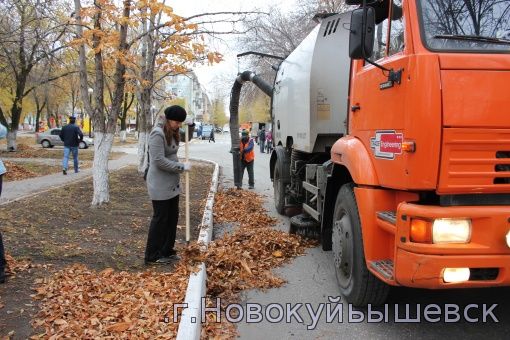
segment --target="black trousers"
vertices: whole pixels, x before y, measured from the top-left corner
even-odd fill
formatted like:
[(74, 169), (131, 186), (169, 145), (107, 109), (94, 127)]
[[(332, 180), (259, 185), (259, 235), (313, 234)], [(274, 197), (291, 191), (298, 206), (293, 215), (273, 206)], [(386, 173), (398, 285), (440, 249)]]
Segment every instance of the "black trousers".
[[(4, 272), (6, 264), (5, 255), (4, 249), (2, 235), (0, 231), (0, 273)], [(2, 187), (2, 183), (3, 175), (0, 175), (0, 195), (1, 197)]]
[(176, 253), (173, 249), (175, 244), (177, 225), (179, 214), (179, 195), (171, 199), (159, 201), (152, 201), (153, 207), (153, 214), (149, 229), (145, 255), (145, 261), (155, 261), (162, 257), (167, 257)]

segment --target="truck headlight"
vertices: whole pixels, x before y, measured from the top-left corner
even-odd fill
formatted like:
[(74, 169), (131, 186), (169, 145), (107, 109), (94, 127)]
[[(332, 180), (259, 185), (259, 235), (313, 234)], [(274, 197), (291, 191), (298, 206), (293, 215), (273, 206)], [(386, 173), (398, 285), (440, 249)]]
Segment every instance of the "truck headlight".
[(443, 278), (444, 282), (449, 283), (456, 283), (468, 281), (470, 276), (470, 269), (468, 268), (445, 268), (443, 272)]
[(506, 235), (506, 242), (508, 247), (510, 248), (510, 230)]
[(433, 243), (469, 243), (471, 236), (471, 221), (468, 219), (437, 219), (433, 221), (432, 232), (432, 239)]

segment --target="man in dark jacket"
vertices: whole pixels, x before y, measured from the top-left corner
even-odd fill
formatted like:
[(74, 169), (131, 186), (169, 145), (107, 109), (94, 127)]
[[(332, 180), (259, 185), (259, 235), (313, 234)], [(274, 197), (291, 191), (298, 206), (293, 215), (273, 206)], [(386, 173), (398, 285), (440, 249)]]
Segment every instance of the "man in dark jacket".
[(265, 153), (265, 129), (263, 126), (259, 132), (258, 137), (259, 142), (260, 150), (261, 153)]
[(83, 139), (83, 134), (79, 127), (75, 125), (75, 117), (69, 117), (69, 124), (63, 127), (59, 135), (60, 139), (64, 142), (64, 156), (62, 164), (63, 170), (63, 174), (67, 176), (67, 171), (70, 151), (73, 155), (74, 167), (74, 172), (77, 173), (79, 172), (78, 167), (78, 148), (79, 144)]

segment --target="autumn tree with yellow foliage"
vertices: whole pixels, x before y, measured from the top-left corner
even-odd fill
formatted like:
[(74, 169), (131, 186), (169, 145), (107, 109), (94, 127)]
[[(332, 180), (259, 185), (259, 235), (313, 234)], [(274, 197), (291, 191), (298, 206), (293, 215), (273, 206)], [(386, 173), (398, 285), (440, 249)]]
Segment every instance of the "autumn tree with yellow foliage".
[[(76, 38), (72, 44), (79, 52), (80, 75), (80, 93), (85, 109), (92, 116), (95, 136), (95, 148), (93, 174), (94, 184), (93, 205), (99, 205), (109, 201), (108, 175), (108, 156), (111, 150), (116, 125), (124, 100), (126, 82), (133, 82), (140, 111), (138, 124), (139, 130), (139, 170), (144, 169), (146, 161), (148, 135), (152, 127), (151, 110), (154, 87), (165, 76), (187, 72), (192, 63), (203, 62), (213, 63), (221, 61), (221, 55), (207, 49), (203, 34), (214, 34), (200, 25), (222, 19), (207, 19), (212, 16), (231, 15), (243, 15), (247, 13), (205, 13), (185, 18), (174, 13), (172, 8), (159, 0), (124, 0), (121, 7), (113, 0), (94, 0), (91, 6), (82, 6), (81, 0), (74, 0), (75, 6)], [(89, 99), (87, 90), (89, 84), (87, 66), (91, 61), (94, 66), (94, 106)], [(105, 82), (108, 77), (112, 82), (111, 108), (105, 109)]]

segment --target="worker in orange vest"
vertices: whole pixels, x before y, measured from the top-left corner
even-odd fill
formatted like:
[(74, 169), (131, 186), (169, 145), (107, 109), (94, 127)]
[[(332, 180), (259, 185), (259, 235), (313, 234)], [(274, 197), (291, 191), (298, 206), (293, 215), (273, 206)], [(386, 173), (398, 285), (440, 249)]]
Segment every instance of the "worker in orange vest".
[(246, 168), (248, 170), (249, 182), (249, 189), (253, 189), (254, 187), (254, 143), (253, 139), (250, 138), (248, 132), (245, 130), (243, 130), (241, 136), (240, 147), (241, 167), (240, 182), (242, 187), (243, 176)]

